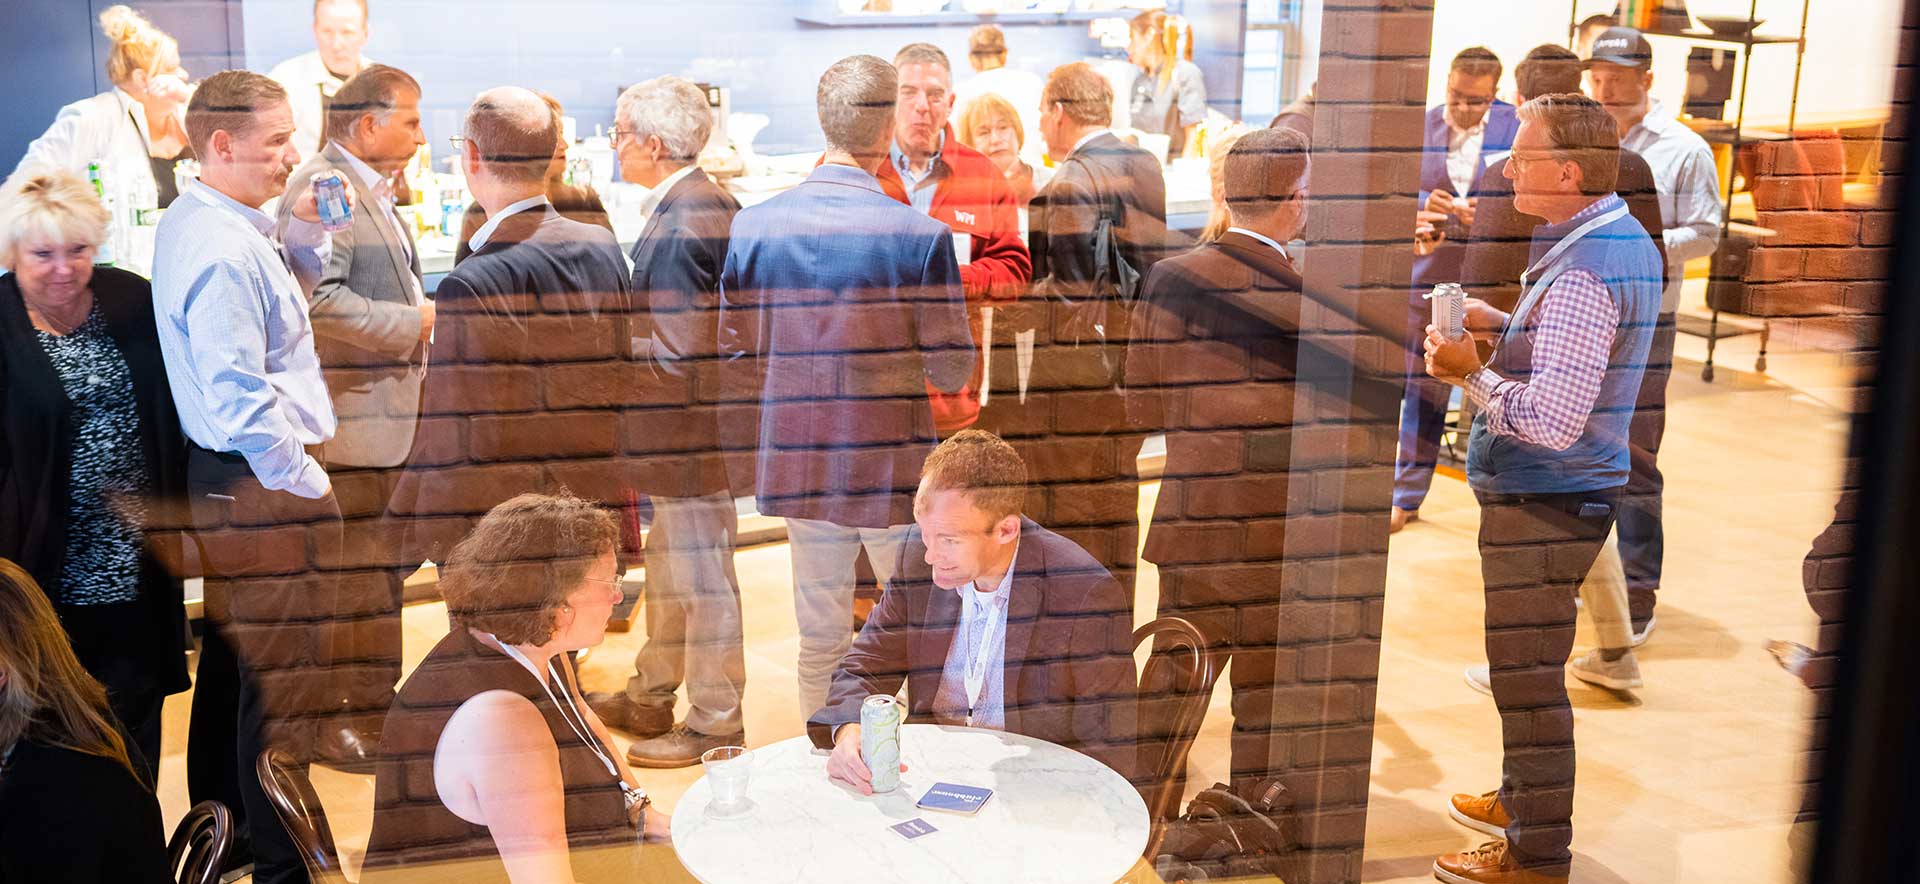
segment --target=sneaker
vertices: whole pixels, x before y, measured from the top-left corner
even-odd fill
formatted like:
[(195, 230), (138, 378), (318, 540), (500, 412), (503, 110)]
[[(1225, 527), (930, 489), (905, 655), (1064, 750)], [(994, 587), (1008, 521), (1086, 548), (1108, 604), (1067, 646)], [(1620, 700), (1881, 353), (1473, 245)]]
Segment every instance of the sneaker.
[(1497, 790), (1478, 795), (1456, 794), (1450, 799), (1449, 816), (1455, 821), (1471, 829), (1498, 838), (1504, 838), (1506, 828), (1512, 820), (1499, 803)]
[(721, 735), (708, 735), (693, 730), (681, 722), (660, 736), (634, 743), (628, 750), (627, 757), (630, 763), (638, 767), (658, 769), (683, 768), (698, 764), (705, 751), (720, 747), (744, 745), (744, 732)]
[(1567, 665), (1570, 674), (1584, 682), (1618, 691), (1623, 691), (1641, 687), (1643, 683), (1634, 655), (1630, 650), (1618, 659), (1610, 662), (1605, 660), (1598, 649), (1569, 661)]
[(591, 692), (585, 695), (588, 705), (608, 727), (630, 733), (640, 739), (647, 739), (665, 734), (672, 728), (674, 721), (672, 706), (658, 707), (643, 707), (635, 704), (624, 691), (609, 692)]
[(1650, 616), (1645, 625), (1633, 631), (1631, 635), (1631, 647), (1638, 648), (1645, 644), (1656, 625), (1657, 616)]
[(1464, 671), (1464, 677), (1467, 684), (1475, 690), (1488, 696), (1492, 696), (1492, 691), (1490, 677), (1490, 667), (1485, 665), (1468, 666)]
[(1419, 520), (1418, 509), (1403, 509), (1396, 506), (1391, 508), (1389, 530), (1390, 534), (1399, 533), (1407, 524)]
[(1490, 841), (1473, 850), (1460, 853), (1443, 855), (1437, 858), (1432, 867), (1435, 878), (1449, 884), (1565, 884), (1570, 879), (1565, 875), (1552, 875), (1534, 872), (1521, 867), (1509, 856), (1506, 841)]

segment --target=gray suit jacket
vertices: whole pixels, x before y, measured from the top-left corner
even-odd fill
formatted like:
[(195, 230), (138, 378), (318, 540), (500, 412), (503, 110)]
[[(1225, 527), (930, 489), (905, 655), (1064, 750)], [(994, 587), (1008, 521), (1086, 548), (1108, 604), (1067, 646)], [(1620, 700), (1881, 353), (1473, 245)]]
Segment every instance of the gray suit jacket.
[(426, 349), (419, 340), (421, 277), (417, 248), (410, 257), (401, 240), (411, 232), (397, 229), (335, 145), (330, 143), (293, 174), (278, 210), (278, 230), (283, 234), (291, 218), (291, 207), (309, 188), (312, 174), (337, 170), (354, 191), (356, 205), (351, 228), (332, 235), (332, 253), (309, 301), (318, 354), (340, 424), (334, 437), (317, 449), (316, 456), (325, 466), (390, 467), (403, 464), (411, 448), (418, 419), (421, 386), (426, 370)]

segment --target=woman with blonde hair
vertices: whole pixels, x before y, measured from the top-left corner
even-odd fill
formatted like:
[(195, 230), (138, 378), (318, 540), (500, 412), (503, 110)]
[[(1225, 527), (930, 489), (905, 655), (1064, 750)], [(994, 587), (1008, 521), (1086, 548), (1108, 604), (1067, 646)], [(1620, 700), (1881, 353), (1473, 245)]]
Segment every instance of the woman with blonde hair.
[(47, 598), (28, 573), (11, 561), (0, 557), (0, 881), (73, 883), (171, 882), (159, 806), (154, 794), (138, 775), (110, 712), (104, 689), (80, 665)]
[(89, 165), (97, 163), (109, 189), (144, 189), (144, 180), (150, 177), (158, 195), (158, 207), (168, 206), (177, 195), (174, 162), (189, 155), (184, 120), (185, 108), (192, 93), (176, 41), (126, 5), (114, 5), (100, 15), (101, 27), (111, 47), (105, 70), (114, 88), (63, 107), (48, 130), (30, 145), (16, 172), (36, 167), (64, 169), (85, 176)]
[(0, 555), (18, 563), (45, 591), (80, 661), (107, 689), (112, 709), (138, 746), (149, 780), (157, 770), (163, 699), (188, 687), (182, 582), (162, 563), (170, 534), (157, 530), (180, 521), (166, 516), (185, 495), (185, 447), (161, 355), (148, 281), (127, 271), (93, 266), (94, 250), (106, 235), (106, 211), (86, 182), (70, 172), (28, 170), (0, 185), (0, 265), (12, 268), (0, 278)]
[(1211, 205), (1208, 222), (1200, 235), (1197, 245), (1203, 245), (1217, 240), (1232, 224), (1226, 201), (1224, 187), (1225, 160), (1234, 145), (1247, 131), (1242, 128), (1235, 128), (1216, 138), (1209, 139), (1207, 150)]
[(1192, 62), (1193, 38), (1190, 24), (1184, 18), (1149, 9), (1130, 20), (1129, 61), (1143, 72), (1135, 79), (1130, 102), (1132, 127), (1141, 131), (1171, 136), (1169, 159), (1182, 155), (1193, 127), (1205, 120), (1207, 100), (1202, 71)]
[(1016, 205), (1024, 208), (1045, 181), (1044, 175), (1037, 175), (1035, 168), (1021, 159), (1026, 137), (1025, 128), (1016, 109), (1010, 102), (996, 94), (983, 93), (966, 104), (959, 117), (956, 134), (961, 142), (987, 156), (1005, 177), (1015, 196)]

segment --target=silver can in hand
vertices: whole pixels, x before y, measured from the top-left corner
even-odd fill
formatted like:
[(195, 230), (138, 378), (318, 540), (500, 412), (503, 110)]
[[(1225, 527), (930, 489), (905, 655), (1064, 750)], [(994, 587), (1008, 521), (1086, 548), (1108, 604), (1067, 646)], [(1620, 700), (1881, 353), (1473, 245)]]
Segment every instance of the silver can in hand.
[(337, 172), (316, 172), (311, 179), (316, 207), (322, 225), (328, 232), (341, 232), (352, 225), (352, 210), (347, 198), (344, 178)]
[(1466, 295), (1463, 287), (1456, 283), (1441, 283), (1434, 286), (1431, 292), (1424, 296), (1431, 301), (1431, 323), (1450, 340), (1458, 339), (1464, 335), (1464, 302)]
[(870, 772), (872, 790), (876, 793), (890, 792), (898, 787), (900, 751), (899, 737), (902, 715), (899, 703), (894, 697), (886, 695), (871, 695), (863, 701), (861, 709), (861, 757)]

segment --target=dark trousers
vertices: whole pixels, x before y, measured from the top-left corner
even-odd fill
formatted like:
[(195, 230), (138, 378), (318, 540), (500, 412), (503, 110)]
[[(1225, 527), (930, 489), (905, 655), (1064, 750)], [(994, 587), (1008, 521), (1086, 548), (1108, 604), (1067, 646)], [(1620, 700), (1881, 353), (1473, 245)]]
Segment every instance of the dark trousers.
[(1439, 444), (1444, 433), (1446, 412), (1453, 387), (1426, 374), (1423, 345), (1426, 325), (1430, 324), (1431, 308), (1427, 301), (1415, 294), (1409, 302), (1408, 324), (1407, 381), (1402, 403), (1391, 505), (1404, 510), (1418, 510), (1429, 492), (1438, 458)]
[[(1230, 786), (1239, 787), (1282, 773), (1286, 744), (1274, 745), (1281, 619), (1279, 609), (1282, 586), (1280, 563), (1235, 562), (1216, 567), (1160, 567), (1160, 594), (1156, 617), (1182, 617), (1193, 624), (1207, 642), (1216, 674), (1231, 661), (1229, 673), (1233, 727), (1230, 739)], [(1142, 685), (1141, 690), (1149, 734), (1171, 734), (1169, 726), (1178, 703), (1161, 701), (1168, 686)], [(1176, 795), (1184, 794), (1185, 769), (1175, 771), (1171, 785)], [(1269, 574), (1260, 574), (1262, 564), (1271, 566)], [(1155, 654), (1167, 652), (1156, 644)]]
[(410, 548), (404, 523), (390, 514), (390, 503), (402, 469), (327, 465), (342, 519), (341, 554), (337, 562), (338, 602), (328, 655), (355, 728), (364, 735), (379, 734), (401, 678), (402, 663), (402, 636), (401, 611), (405, 578), (418, 569), (425, 555)]
[(311, 761), (318, 735), (339, 728), (347, 707), (332, 666), (333, 627), (340, 601), (333, 565), (341, 555), (340, 511), (332, 495), (316, 501), (262, 487), (241, 457), (194, 448), (188, 457), (188, 492), (205, 581), (207, 635), (201, 657), (190, 730), (189, 781), (192, 800), (212, 798), (228, 802), (245, 821), (255, 863), (255, 882), (303, 882), (308, 879), (299, 854), (267, 799), (254, 772), (258, 756), (268, 747), (283, 749), (300, 762)]
[(1619, 549), (1628, 590), (1630, 614), (1635, 631), (1644, 627), (1653, 614), (1662, 571), (1664, 539), (1662, 523), (1663, 476), (1656, 462), (1665, 429), (1667, 387), (1671, 374), (1676, 332), (1674, 313), (1660, 314), (1629, 429), (1630, 475), (1621, 500), (1617, 525)]
[(178, 656), (161, 654), (152, 647), (168, 648), (170, 644), (151, 640), (152, 631), (173, 626), (153, 623), (153, 605), (144, 599), (101, 605), (57, 605), (56, 610), (81, 665), (106, 688), (110, 708), (139, 754), (135, 767), (143, 768), (150, 784), (157, 784), (162, 738), (162, 706), (169, 689), (162, 680), (172, 680), (176, 671), (163, 668), (180, 665)]
[(1575, 493), (1531, 495), (1502, 495), (1475, 491), (1482, 509), (1479, 543), (1485, 589), (1485, 640), (1493, 697), (1502, 722), (1503, 760), (1499, 801), (1512, 820), (1506, 831), (1512, 857), (1523, 866), (1545, 874), (1565, 874), (1570, 865), (1575, 769), (1573, 719), (1562, 670), (1571, 653), (1575, 634), (1575, 595), (1613, 527), (1620, 488)]

